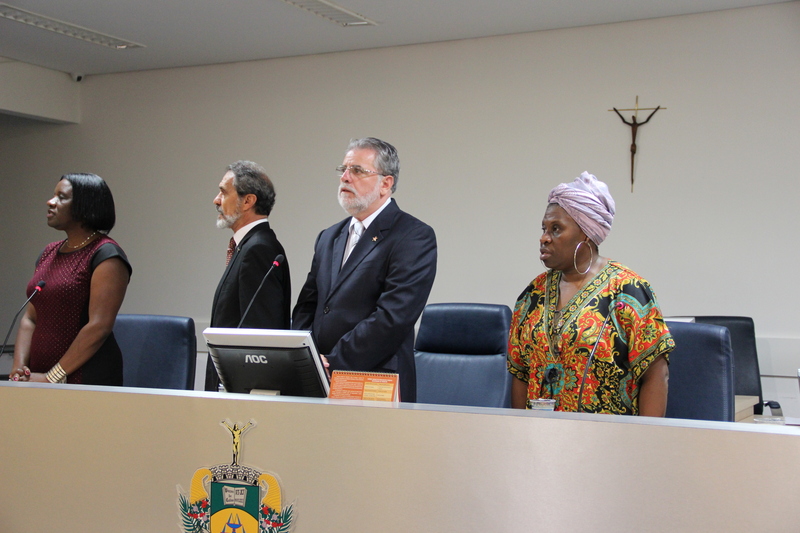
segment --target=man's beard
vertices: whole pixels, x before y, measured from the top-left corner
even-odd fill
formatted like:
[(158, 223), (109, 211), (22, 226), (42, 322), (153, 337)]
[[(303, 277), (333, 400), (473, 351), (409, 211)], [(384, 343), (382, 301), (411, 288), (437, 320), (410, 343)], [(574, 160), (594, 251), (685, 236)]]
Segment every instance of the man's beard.
[(232, 227), (241, 217), (242, 213), (238, 206), (236, 210), (233, 214), (225, 215), (218, 207), (217, 210), (219, 214), (216, 224), (219, 229), (224, 229)]
[[(380, 196), (380, 181), (377, 181), (374, 189), (361, 196), (352, 188), (342, 183), (339, 187), (338, 199), (341, 206), (350, 216), (355, 216), (369, 208)], [(354, 196), (352, 197), (341, 194), (345, 190), (350, 191)]]

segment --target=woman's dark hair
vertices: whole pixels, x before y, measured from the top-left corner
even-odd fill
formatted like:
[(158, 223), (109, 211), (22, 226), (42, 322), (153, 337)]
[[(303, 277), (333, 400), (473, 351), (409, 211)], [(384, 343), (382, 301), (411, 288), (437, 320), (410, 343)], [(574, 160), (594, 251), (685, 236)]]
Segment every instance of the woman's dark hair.
[(94, 174), (84, 173), (74, 173), (62, 175), (61, 180), (67, 180), (72, 187), (71, 217), (87, 228), (107, 235), (115, 225), (115, 207), (112, 194), (106, 182), (100, 177)]

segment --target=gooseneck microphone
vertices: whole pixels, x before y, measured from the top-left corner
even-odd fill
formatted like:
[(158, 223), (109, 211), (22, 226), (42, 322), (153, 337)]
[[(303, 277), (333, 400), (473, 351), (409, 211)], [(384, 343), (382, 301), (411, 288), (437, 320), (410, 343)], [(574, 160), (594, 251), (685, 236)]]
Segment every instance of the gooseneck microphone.
[(242, 325), (248, 313), (263, 285), (267, 278), (273, 270), (276, 267), (280, 266), (283, 262), (285, 260), (285, 256), (282, 254), (278, 254), (273, 261), (271, 266), (262, 279), (258, 287), (252, 297), (245, 311), (242, 316), (237, 328), (241, 328)]
[(626, 305), (621, 302), (617, 302), (613, 307), (609, 306), (609, 311), (604, 321), (598, 334), (598, 337), (586, 362), (578, 394), (578, 407), (577, 412), (582, 412), (582, 395), (589, 367), (592, 361), (599, 343), (601, 339), (605, 328), (614, 310), (620, 310)]
[(18, 317), (35, 295), (39, 293), (43, 289), (46, 283), (43, 279), (37, 283), (31, 295), (25, 302), (16, 314), (13, 319), (8, 331), (1, 349), (0, 350), (0, 355), (4, 354), (6, 345)]

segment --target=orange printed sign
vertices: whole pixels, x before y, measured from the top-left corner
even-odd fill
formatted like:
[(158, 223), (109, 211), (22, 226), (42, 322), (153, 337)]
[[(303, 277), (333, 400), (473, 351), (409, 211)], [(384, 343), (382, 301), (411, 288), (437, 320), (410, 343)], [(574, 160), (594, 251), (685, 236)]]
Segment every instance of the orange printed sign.
[(370, 400), (375, 401), (399, 401), (399, 389), (398, 384), (399, 374), (389, 373), (344, 371), (336, 370), (332, 372), (331, 378), (329, 398), (336, 399)]

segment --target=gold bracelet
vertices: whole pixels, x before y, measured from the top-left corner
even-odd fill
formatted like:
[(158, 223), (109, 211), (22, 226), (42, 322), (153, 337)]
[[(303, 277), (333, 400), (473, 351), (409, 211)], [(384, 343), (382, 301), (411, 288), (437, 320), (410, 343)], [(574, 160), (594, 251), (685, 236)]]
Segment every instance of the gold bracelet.
[(67, 374), (61, 366), (59, 362), (50, 369), (46, 374), (46, 378), (48, 382), (53, 383), (66, 383)]

